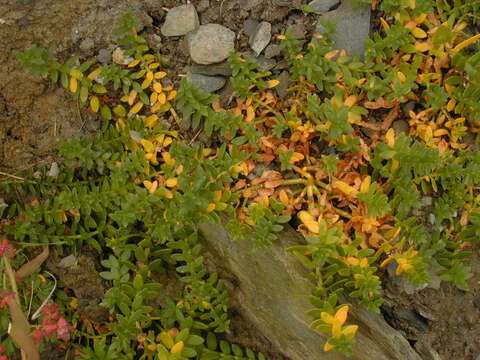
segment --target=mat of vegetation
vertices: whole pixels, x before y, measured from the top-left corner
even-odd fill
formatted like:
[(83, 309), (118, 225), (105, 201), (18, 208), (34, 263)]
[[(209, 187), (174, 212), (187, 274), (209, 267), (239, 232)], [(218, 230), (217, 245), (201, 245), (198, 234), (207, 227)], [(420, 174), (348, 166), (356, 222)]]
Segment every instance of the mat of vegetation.
[[(252, 249), (268, 247), (286, 222), (296, 226), (306, 243), (289, 249), (311, 272), (312, 330), (326, 334), (325, 351), (339, 351), (350, 356), (358, 327), (347, 319), (350, 304), (339, 300), (344, 293), (377, 313), (382, 303), (382, 269), (387, 267), (398, 276), (405, 276), (412, 288), (422, 288), (435, 276), (468, 292), (467, 280), (472, 276), (469, 256), (480, 235), (480, 152), (465, 138), (478, 135), (480, 118), (480, 53), (473, 51), (480, 35), (467, 35), (468, 25), (478, 20), (479, 5), (428, 1), (381, 1), (381, 30), (369, 40), (363, 60), (332, 48), (331, 32), (315, 37), (305, 46), (287, 34), (280, 36), (281, 48), (289, 62), (292, 85), (287, 98), (281, 100), (271, 90), (280, 84), (265, 72), (257, 72), (255, 63), (233, 52), (230, 57), (234, 93), (227, 104), (183, 81), (178, 89), (168, 84), (161, 57), (149, 49), (130, 13), (120, 20), (119, 44), (131, 61), (125, 66), (97, 64), (74, 57), (62, 64), (36, 45), (16, 54), (27, 71), (67, 88), (79, 103), (104, 119), (102, 129), (93, 138), (73, 138), (57, 145), (64, 161), (56, 171), (13, 175), (0, 183), (0, 191), (9, 195), (0, 207), (2, 242), (0, 246), (2, 277), (0, 300), (1, 359), (21, 352), (22, 359), (40, 359), (41, 350), (61, 348), (65, 358), (92, 359), (265, 359), (264, 355), (223, 340), (229, 329), (228, 294), (220, 278), (206, 269), (198, 227), (200, 222), (218, 222), (223, 214), (231, 218), (228, 228), (240, 242), (245, 234), (255, 234)], [(78, 256), (86, 247), (100, 259), (102, 280), (85, 277), (85, 282), (98, 289), (98, 296), (80, 301), (68, 286), (66, 276), (59, 284), (53, 274), (41, 268), (51, 253), (62, 259), (56, 266), (67, 272), (96, 266)], [(216, 140), (217, 147), (194, 146), (182, 140), (182, 135), (161, 125), (165, 121), (186, 123)], [(165, 298), (162, 280), (174, 270), (183, 284), (174, 295)], [(394, 129), (393, 122), (400, 118), (408, 102), (408, 129)]]

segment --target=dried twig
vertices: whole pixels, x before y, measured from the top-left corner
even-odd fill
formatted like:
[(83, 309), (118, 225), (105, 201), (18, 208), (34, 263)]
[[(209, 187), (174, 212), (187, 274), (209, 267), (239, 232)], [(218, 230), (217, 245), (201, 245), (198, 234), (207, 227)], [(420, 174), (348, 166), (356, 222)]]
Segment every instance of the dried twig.
[(20, 177), (10, 174), (3, 172), (0, 171), (0, 175), (12, 178), (18, 180), (23, 180), (21, 181), (25, 180), (24, 178)]

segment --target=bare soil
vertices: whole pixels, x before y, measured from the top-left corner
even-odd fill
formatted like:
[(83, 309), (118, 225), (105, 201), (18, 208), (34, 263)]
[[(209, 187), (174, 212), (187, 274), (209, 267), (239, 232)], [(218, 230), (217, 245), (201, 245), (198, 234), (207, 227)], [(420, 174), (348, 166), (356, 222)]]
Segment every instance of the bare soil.
[[(22, 50), (32, 44), (48, 49), (59, 59), (65, 60), (72, 55), (77, 55), (84, 59), (96, 56), (101, 49), (113, 50), (115, 41), (112, 31), (116, 26), (116, 21), (130, 7), (142, 21), (151, 44), (158, 47), (171, 78), (177, 82), (190, 63), (186, 48), (181, 38), (161, 38), (161, 43), (156, 42), (152, 34), (160, 35), (160, 27), (164, 20), (166, 12), (163, 8), (170, 8), (184, 2), (172, 0), (66, 0), (62, 1), (40, 0), (0, 0), (0, 151), (0, 171), (12, 174), (31, 168), (38, 168), (43, 165), (49, 166), (54, 161), (59, 161), (55, 148), (56, 141), (72, 137), (92, 134), (99, 128), (100, 120), (89, 115), (72, 100), (68, 91), (53, 85), (47, 81), (24, 73), (20, 63), (12, 54), (12, 50)], [(473, 251), (472, 264), (474, 275), (469, 282), (472, 291), (464, 293), (450, 284), (443, 284), (437, 289), (427, 288), (408, 296), (398, 282), (387, 277), (385, 289), (386, 302), (382, 310), (387, 321), (406, 336), (425, 359), (443, 359), (476, 359), (480, 352), (480, 252), (477, 246)], [(303, 23), (309, 37), (314, 26), (315, 16), (302, 14), (298, 9), (308, 1), (302, 0), (283, 1), (279, 0), (250, 1), (246, 0), (191, 0), (199, 11), (200, 23), (220, 23), (240, 34), (235, 48), (240, 51), (247, 50), (248, 37), (241, 31), (246, 18), (270, 21), (275, 35), (294, 23)], [(55, 271), (71, 289), (76, 289), (87, 309), (96, 308), (99, 301), (98, 296), (103, 290), (94, 266), (88, 256), (84, 256), (81, 263), (82, 269), (87, 269), (87, 278)], [(268, 344), (264, 343), (244, 325), (238, 316), (233, 316), (235, 335), (241, 335), (243, 344), (272, 355)], [(95, 282), (94, 293), (88, 292), (84, 285), (86, 280)], [(245, 10), (246, 3), (258, 3), (253, 8)]]

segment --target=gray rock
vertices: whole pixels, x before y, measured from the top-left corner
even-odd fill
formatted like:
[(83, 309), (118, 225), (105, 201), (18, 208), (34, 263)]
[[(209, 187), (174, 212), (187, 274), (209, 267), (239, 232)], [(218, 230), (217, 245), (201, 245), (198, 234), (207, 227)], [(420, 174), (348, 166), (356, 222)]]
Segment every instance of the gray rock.
[(252, 49), (255, 53), (258, 57), (265, 47), (269, 44), (271, 37), (271, 24), (263, 20), (257, 27), (254, 35), (249, 37), (249, 44)]
[(112, 58), (112, 54), (110, 50), (108, 49), (100, 49), (97, 58), (100, 63), (107, 63), (111, 62)]
[(200, 0), (200, 1), (197, 6), (197, 11), (200, 13), (206, 10), (210, 7), (210, 3), (209, 0)]
[(90, 38), (86, 38), (81, 42), (79, 46), (82, 51), (88, 51), (94, 48), (95, 45), (93, 40)]
[(241, 8), (248, 11), (249, 10), (262, 3), (262, 0), (240, 0), (239, 4), (240, 8)]
[(341, 0), (313, 0), (307, 5), (311, 6), (316, 14), (322, 14), (329, 11), (339, 4)]
[(279, 83), (275, 88), (276, 91), (278, 95), (281, 99), (284, 99), (288, 94), (287, 90), (291, 85), (290, 78), (289, 80), (290, 75), (289, 75), (288, 71), (284, 70), (276, 79), (280, 82)]
[(231, 68), (228, 62), (222, 62), (222, 63), (207, 65), (202, 65), (193, 63), (189, 70), (193, 73), (211, 76), (220, 75), (225, 76), (229, 76), (233, 73), (232, 72)]
[(147, 35), (146, 38), (147, 43), (151, 50), (158, 51), (161, 49), (162, 44), (162, 40), (160, 36), (156, 34), (152, 33)]
[(280, 55), (280, 46), (276, 44), (269, 44), (265, 49), (265, 50), (264, 54), (267, 59), (271, 59), (272, 58)]
[(369, 35), (371, 11), (370, 6), (355, 7), (351, 7), (348, 1), (342, 1), (341, 5), (338, 8), (323, 15), (319, 18), (315, 32), (322, 35), (325, 31), (325, 27), (322, 25), (322, 21), (337, 22), (336, 28), (337, 34), (333, 37), (335, 41), (334, 48), (340, 50), (345, 49), (349, 57), (358, 54), (361, 58), (365, 51), (365, 38)]
[(393, 122), (392, 126), (395, 131), (395, 134), (398, 135), (401, 133), (403, 133), (406, 135), (408, 135), (409, 131), (409, 125), (407, 121), (402, 119), (401, 119)]
[(244, 21), (243, 27), (243, 31), (250, 37), (254, 36), (254, 35), (259, 24), (260, 23), (256, 20), (252, 19), (249, 18)]
[(305, 38), (306, 31), (305, 26), (305, 25), (301, 23), (297, 23), (290, 26), (290, 34), (294, 39), (301, 40)]
[(48, 172), (47, 171), (47, 176), (52, 178), (57, 179), (59, 175), (59, 168), (57, 163), (55, 162), (53, 162)]
[(432, 348), (427, 342), (423, 340), (420, 340), (415, 343), (414, 347), (417, 352), (421, 355), (423, 360), (441, 360), (441, 358), (437, 351)]
[(225, 85), (226, 79), (221, 76), (210, 76), (199, 74), (193, 73), (189, 70), (186, 77), (187, 81), (192, 83), (199, 88), (204, 90), (208, 92), (213, 92), (220, 89)]
[(199, 21), (197, 13), (195, 7), (191, 4), (187, 4), (172, 8), (171, 8), (166, 17), (165, 22), (161, 28), (161, 31), (164, 36), (181, 36), (195, 30), (199, 27)]
[(245, 52), (241, 54), (246, 58), (250, 59), (257, 63), (258, 67), (257, 68), (258, 71), (263, 72), (269, 71), (275, 67), (276, 63), (277, 62), (273, 59), (267, 59), (266, 57), (262, 56), (256, 56), (254, 53), (250, 52)]
[(235, 33), (229, 29), (219, 24), (205, 24), (207, 25), (202, 25), (195, 31), (188, 34), (188, 42), (190, 55), (193, 61), (199, 64), (210, 64), (224, 61), (234, 49)]
[[(235, 279), (235, 290), (229, 293), (235, 308), (244, 320), (260, 333), (265, 334), (271, 345), (272, 351), (279, 353), (278, 357), (296, 360), (316, 359), (335, 360), (346, 360), (345, 356), (338, 352), (323, 352), (324, 335), (309, 328), (312, 319), (306, 313), (312, 306), (306, 296), (299, 296), (307, 293), (310, 283), (306, 275), (308, 271), (292, 253), (286, 252), (285, 248), (305, 243), (304, 238), (290, 226), (284, 226), (285, 230), (278, 234), (278, 239), (267, 249), (263, 249), (253, 252), (251, 238), (244, 241), (234, 241), (230, 235), (222, 225), (214, 225), (202, 223), (198, 225), (205, 240), (206, 257), (221, 275), (228, 274), (230, 279)], [(420, 360), (420, 358), (401, 334), (389, 326), (381, 315), (375, 314), (356, 303), (349, 313), (349, 322), (360, 325), (355, 338), (354, 354), (356, 360)]]

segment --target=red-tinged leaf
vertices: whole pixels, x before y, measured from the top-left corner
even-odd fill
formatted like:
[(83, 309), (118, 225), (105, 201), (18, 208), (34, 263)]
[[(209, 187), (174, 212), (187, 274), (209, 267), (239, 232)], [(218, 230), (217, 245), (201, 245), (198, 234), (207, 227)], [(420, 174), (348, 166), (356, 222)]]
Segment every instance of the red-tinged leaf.
[(27, 320), (20, 306), (16, 300), (12, 299), (8, 304), (11, 321), (12, 326), (11, 327), (10, 336), (20, 349), (23, 350), (26, 355), (28, 360), (40, 360), (39, 353), (36, 345), (34, 344), (33, 339), (30, 335), (30, 325)]
[(17, 279), (21, 279), (26, 277), (32, 274), (38, 269), (39, 269), (43, 262), (48, 258), (49, 254), (49, 246), (45, 247), (43, 251), (33, 259), (20, 267), (20, 269), (15, 272), (15, 275)]

